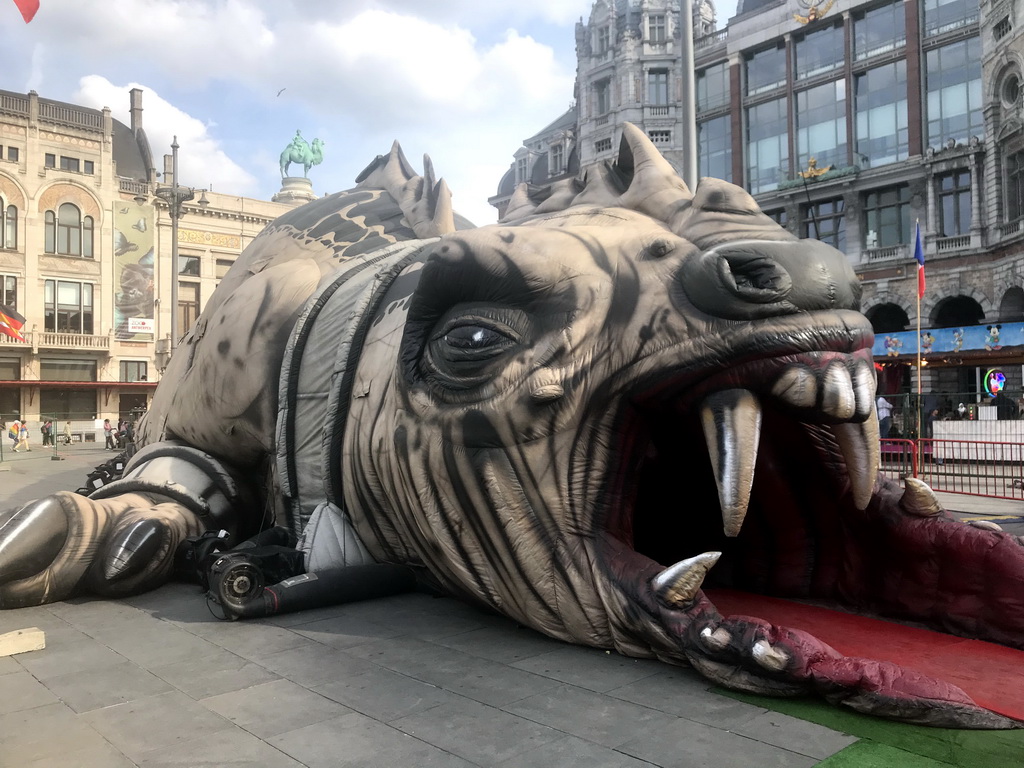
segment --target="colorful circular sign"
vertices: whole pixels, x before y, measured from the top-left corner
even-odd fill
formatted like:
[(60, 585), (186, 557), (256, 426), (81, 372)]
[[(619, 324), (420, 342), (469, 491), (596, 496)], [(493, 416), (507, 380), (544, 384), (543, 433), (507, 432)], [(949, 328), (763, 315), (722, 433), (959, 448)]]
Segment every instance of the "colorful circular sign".
[(1006, 377), (1000, 369), (991, 369), (985, 374), (984, 384), (986, 391), (990, 397), (994, 397), (1005, 388)]

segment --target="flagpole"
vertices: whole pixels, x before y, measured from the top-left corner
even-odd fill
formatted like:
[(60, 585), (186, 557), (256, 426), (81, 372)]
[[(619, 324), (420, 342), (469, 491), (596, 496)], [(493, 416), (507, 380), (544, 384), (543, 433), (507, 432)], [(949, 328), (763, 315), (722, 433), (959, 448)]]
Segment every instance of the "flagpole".
[(918, 396), (917, 405), (917, 425), (918, 459), (920, 463), (920, 441), (922, 437), (921, 426), (922, 386), (922, 357), (921, 326), (921, 300), (922, 296), (920, 271), (922, 267), (918, 252), (920, 248), (920, 228), (919, 219), (917, 219), (915, 229), (915, 260), (919, 261), (918, 272), (918, 283), (916, 307), (917, 323), (917, 392)]

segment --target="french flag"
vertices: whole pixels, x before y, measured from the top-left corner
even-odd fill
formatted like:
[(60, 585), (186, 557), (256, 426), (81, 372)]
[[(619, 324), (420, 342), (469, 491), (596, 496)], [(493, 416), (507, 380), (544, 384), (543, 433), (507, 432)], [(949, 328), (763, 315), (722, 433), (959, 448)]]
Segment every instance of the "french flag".
[(29, 23), (33, 18), (39, 8), (39, 0), (13, 0), (21, 13), (26, 23)]
[(918, 298), (922, 298), (925, 292), (926, 283), (925, 272), (925, 261), (919, 222), (916, 225), (914, 253), (914, 257), (918, 264)]

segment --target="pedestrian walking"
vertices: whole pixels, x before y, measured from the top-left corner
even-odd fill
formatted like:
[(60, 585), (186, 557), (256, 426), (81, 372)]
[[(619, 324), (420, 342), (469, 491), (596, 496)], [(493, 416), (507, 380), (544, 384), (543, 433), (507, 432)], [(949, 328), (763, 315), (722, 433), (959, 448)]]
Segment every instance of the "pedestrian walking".
[(12, 448), (16, 449), (20, 438), (20, 418), (15, 418), (8, 431), (8, 436), (12, 441)]
[(52, 421), (46, 420), (40, 428), (42, 437), (42, 446), (45, 447), (54, 444), (54, 438), (52, 428)]
[(15, 446), (14, 452), (18, 452), (22, 451), (31, 452), (31, 448), (29, 446), (29, 437), (28, 422), (22, 421), (20, 425), (19, 439)]
[(103, 423), (103, 427), (105, 439), (105, 450), (117, 450), (113, 435), (114, 429), (110, 422), (109, 418), (105, 418)]
[(70, 445), (72, 441), (71, 426), (71, 422), (67, 421), (62, 435), (62, 439), (65, 445)]

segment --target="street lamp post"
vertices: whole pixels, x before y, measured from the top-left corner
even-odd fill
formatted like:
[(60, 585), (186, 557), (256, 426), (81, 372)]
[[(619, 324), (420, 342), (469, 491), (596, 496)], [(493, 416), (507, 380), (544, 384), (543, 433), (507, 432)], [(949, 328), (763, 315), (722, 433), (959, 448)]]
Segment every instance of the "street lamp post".
[[(154, 194), (166, 203), (171, 221), (171, 290), (170, 294), (171, 312), (170, 352), (176, 349), (179, 337), (177, 320), (178, 314), (178, 276), (179, 272), (178, 255), (178, 222), (183, 214), (183, 204), (195, 198), (195, 188), (180, 186), (178, 182), (178, 152), (179, 146), (175, 135), (171, 144), (172, 154), (171, 185), (157, 188)], [(205, 194), (206, 190), (200, 190), (201, 194), (198, 204), (204, 207), (209, 204)]]

